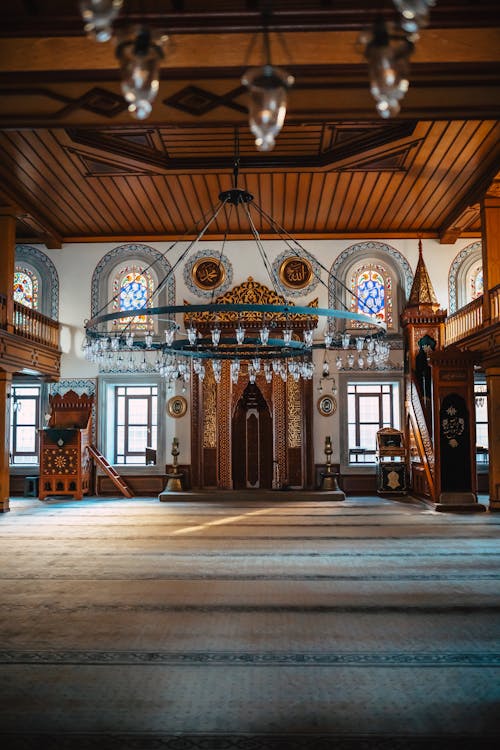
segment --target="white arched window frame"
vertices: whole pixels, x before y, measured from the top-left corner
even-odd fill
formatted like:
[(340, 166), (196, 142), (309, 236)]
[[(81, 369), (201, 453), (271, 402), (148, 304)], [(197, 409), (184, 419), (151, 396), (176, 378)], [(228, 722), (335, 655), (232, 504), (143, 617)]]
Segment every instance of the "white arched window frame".
[[(138, 285), (136, 299), (147, 302), (147, 306), (162, 306), (175, 304), (175, 280), (173, 275), (163, 284), (171, 270), (171, 266), (162, 253), (150, 246), (137, 243), (129, 243), (113, 248), (103, 257), (94, 270), (91, 288), (91, 317), (101, 314), (118, 311), (133, 303), (134, 290), (130, 288), (126, 290), (122, 289), (124, 280), (130, 274), (129, 283), (134, 284), (133, 275)], [(155, 328), (159, 325), (156, 316), (139, 316), (132, 316), (129, 331), (162, 333)], [(117, 325), (122, 328), (124, 324), (123, 318)], [(160, 292), (155, 292), (160, 285)]]
[[(350, 278), (350, 288), (354, 295), (351, 302), (351, 308), (352, 312), (375, 315), (380, 320), (386, 323), (389, 329), (393, 329), (393, 289), (392, 276), (384, 266), (378, 263), (365, 263), (360, 266), (356, 267)], [(363, 325), (352, 323), (355, 327)]]
[[(131, 259), (125, 263), (119, 263), (114, 272), (110, 276), (110, 296), (113, 300), (111, 312), (127, 312), (151, 307), (153, 303), (153, 293), (158, 283), (155, 272), (145, 267), (143, 261)], [(126, 325), (130, 332), (155, 332), (154, 320), (153, 316), (142, 315), (139, 313), (113, 321), (112, 325), (117, 330), (121, 330)]]
[(353, 310), (358, 304), (349, 292), (354, 290), (354, 286), (362, 273), (370, 269), (379, 272), (384, 280), (385, 304), (385, 313), (387, 317), (388, 333), (397, 334), (399, 330), (399, 317), (409, 296), (413, 280), (413, 274), (406, 258), (396, 249), (385, 243), (372, 241), (367, 241), (354, 244), (345, 249), (337, 258), (331, 266), (329, 280), (329, 306), (334, 307), (343, 307)]
[[(15, 300), (53, 319), (58, 321), (59, 293), (59, 284), (58, 275), (54, 265), (47, 255), (37, 248), (27, 245), (16, 245), (13, 294)], [(31, 281), (31, 304), (29, 304), (29, 287)], [(27, 283), (26, 288), (23, 292), (23, 282)], [(24, 295), (24, 291), (28, 291), (28, 295)]]
[(26, 264), (16, 264), (14, 272), (13, 297), (14, 301), (24, 305), (38, 311), (40, 298), (39, 293), (40, 282), (38, 273)]
[(448, 279), (449, 297), (449, 313), (453, 313), (481, 295), (483, 292), (483, 286), (482, 275), (483, 271), (482, 258), (482, 245), (480, 241), (477, 241), (468, 245), (459, 252), (453, 261), (450, 268)]

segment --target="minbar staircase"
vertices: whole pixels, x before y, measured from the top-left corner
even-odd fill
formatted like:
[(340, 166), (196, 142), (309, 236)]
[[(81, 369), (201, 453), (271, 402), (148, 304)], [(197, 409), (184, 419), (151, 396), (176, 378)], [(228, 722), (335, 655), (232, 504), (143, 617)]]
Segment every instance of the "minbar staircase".
[(94, 460), (111, 480), (117, 489), (127, 498), (132, 498), (133, 495), (130, 489), (124, 481), (107, 460), (93, 445), (89, 445), (88, 448), (90, 454)]
[(433, 443), (428, 428), (417, 385), (411, 377), (407, 384), (407, 397), (406, 399), (409, 417), (413, 432), (420, 462), (423, 467), (431, 501), (436, 501), (435, 494), (435, 461)]

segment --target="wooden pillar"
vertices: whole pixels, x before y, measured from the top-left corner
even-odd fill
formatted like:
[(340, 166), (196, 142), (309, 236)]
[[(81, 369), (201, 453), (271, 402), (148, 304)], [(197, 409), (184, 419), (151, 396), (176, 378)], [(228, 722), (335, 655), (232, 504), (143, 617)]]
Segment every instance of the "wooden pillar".
[(490, 510), (500, 511), (500, 352), (498, 348), (498, 323), (492, 320), (490, 298), (491, 291), (500, 285), (500, 184), (495, 181), (481, 202), (483, 270), (484, 285), (483, 306), (483, 326), (491, 326), (489, 351), (483, 355), (483, 365), (486, 374), (488, 397), (489, 478), (489, 504)]
[(487, 401), (488, 407), (488, 432), (489, 454), (489, 508), (493, 511), (500, 511), (500, 367), (486, 367), (486, 376), (488, 397)]
[(0, 512), (5, 512), (9, 511), (10, 482), (9, 456), (10, 421), (12, 373), (0, 370)]
[(483, 325), (489, 325), (491, 318), (489, 292), (500, 284), (500, 196), (486, 194), (481, 204), (482, 246), (484, 293), (483, 298)]
[(7, 312), (7, 331), (13, 332), (13, 285), (15, 261), (15, 244), (16, 240), (15, 227), (15, 216), (6, 212), (10, 210), (0, 208), (0, 255), (2, 259), (0, 266), (0, 295), (6, 296)]
[[(0, 294), (6, 298), (6, 331), (13, 332), (13, 284), (15, 260), (15, 219), (12, 209), (0, 207), (0, 256), (2, 260), (0, 267)], [(9, 460), (10, 425), (11, 395), (12, 373), (2, 368), (2, 358), (0, 354), (0, 512), (5, 512), (9, 510), (10, 481)]]

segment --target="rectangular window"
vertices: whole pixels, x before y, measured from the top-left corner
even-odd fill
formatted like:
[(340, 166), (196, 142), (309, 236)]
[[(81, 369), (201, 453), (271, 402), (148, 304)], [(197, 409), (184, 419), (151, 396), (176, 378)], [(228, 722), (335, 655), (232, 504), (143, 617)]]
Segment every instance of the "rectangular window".
[(488, 447), (488, 421), (487, 390), (487, 386), (485, 382), (475, 382), (475, 407), (476, 429), (476, 459), (478, 465), (489, 464)]
[(145, 464), (145, 456), (146, 446), (156, 449), (157, 433), (157, 412), (158, 390), (156, 385), (122, 385), (114, 387), (114, 409), (115, 419), (113, 464)]
[(375, 464), (376, 438), (377, 430), (387, 427), (399, 428), (399, 383), (386, 383), (349, 382), (347, 388), (349, 464)]
[(29, 386), (13, 385), (11, 391), (11, 417), (10, 440), (10, 464), (15, 465), (35, 465), (39, 463), (39, 435), (38, 430), (40, 426), (40, 399), (41, 387), (37, 385)]

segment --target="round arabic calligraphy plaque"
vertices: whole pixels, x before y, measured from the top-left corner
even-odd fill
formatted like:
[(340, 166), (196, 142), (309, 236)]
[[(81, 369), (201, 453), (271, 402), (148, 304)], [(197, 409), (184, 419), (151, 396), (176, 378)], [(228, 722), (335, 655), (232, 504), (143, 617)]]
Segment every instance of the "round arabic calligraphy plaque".
[(223, 264), (218, 259), (210, 257), (202, 257), (194, 264), (191, 272), (194, 283), (201, 289), (206, 290), (215, 289), (223, 284), (225, 277), (225, 269)]
[(292, 257), (288, 257), (281, 264), (279, 273), (282, 283), (288, 287), (294, 289), (301, 289), (307, 286), (310, 282), (312, 278), (312, 267), (310, 262), (306, 258)]

